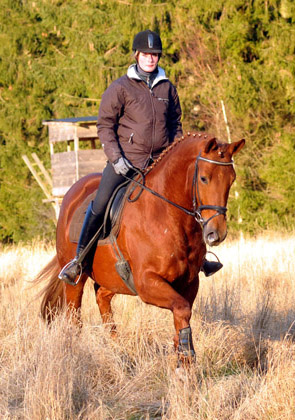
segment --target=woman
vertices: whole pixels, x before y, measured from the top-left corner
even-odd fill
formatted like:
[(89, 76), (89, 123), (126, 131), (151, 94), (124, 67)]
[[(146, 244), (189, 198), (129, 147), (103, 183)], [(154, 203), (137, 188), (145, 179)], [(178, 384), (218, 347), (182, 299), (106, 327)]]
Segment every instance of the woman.
[[(126, 180), (125, 175), (133, 175), (133, 168), (144, 169), (177, 137), (182, 136), (181, 111), (179, 99), (176, 88), (167, 78), (163, 69), (158, 66), (162, 51), (162, 43), (158, 34), (150, 30), (145, 30), (136, 35), (133, 42), (133, 49), (136, 63), (129, 67), (126, 74), (112, 83), (103, 94), (99, 110), (97, 125), (97, 131), (108, 160), (107, 164), (103, 172), (99, 188), (95, 199), (89, 206), (86, 213), (77, 249), (76, 257), (60, 272), (59, 278), (71, 284), (75, 284), (75, 280), (81, 270), (81, 254), (102, 223), (107, 204), (115, 188)], [(211, 266), (218, 263), (206, 262)], [(221, 267), (215, 267), (214, 272)]]

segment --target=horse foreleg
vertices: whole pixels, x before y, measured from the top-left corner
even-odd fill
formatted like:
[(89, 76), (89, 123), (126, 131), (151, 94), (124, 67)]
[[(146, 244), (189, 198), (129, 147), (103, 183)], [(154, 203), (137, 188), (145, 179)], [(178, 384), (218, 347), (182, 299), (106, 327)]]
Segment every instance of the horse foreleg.
[(111, 331), (112, 336), (116, 336), (116, 326), (114, 322), (112, 309), (111, 306), (111, 301), (115, 293), (114, 293), (103, 287), (99, 287), (98, 290), (96, 287), (96, 301), (98, 305), (102, 319), (102, 323), (110, 325)]
[(82, 324), (81, 319), (81, 311), (80, 311), (83, 293), (85, 284), (88, 277), (87, 273), (83, 273), (80, 280), (78, 284), (74, 286), (64, 283), (65, 293), (66, 302), (68, 315), (72, 316), (74, 322), (80, 325)]
[(171, 310), (174, 318), (174, 324), (176, 333), (174, 337), (174, 346), (178, 354), (179, 359), (192, 359), (195, 353), (194, 350), (191, 335), (190, 323), (191, 313), (191, 303), (186, 299), (174, 290), (172, 286), (159, 276), (153, 273), (148, 273), (141, 277), (141, 281), (136, 286), (138, 294), (145, 303), (154, 305), (163, 308)]
[[(193, 344), (192, 336), (192, 332), (190, 327), (180, 330), (179, 335), (178, 352), (184, 356), (181, 360), (180, 356), (179, 359), (180, 364), (185, 363), (185, 359), (188, 360), (194, 358), (195, 354)], [(181, 294), (189, 303), (191, 309), (195, 300), (199, 287), (199, 277), (197, 276), (193, 281), (187, 284), (185, 288), (181, 290)], [(193, 357), (186, 357), (187, 354)], [(192, 353), (191, 351), (192, 348)]]

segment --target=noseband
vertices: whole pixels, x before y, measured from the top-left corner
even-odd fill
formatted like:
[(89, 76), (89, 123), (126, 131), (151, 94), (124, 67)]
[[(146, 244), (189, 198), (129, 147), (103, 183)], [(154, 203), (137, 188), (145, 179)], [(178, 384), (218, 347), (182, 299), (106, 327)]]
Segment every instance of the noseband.
[[(200, 195), (199, 189), (198, 174), (199, 170), (198, 165), (199, 161), (203, 161), (221, 166), (229, 166), (234, 164), (233, 160), (226, 162), (222, 162), (209, 159), (203, 157), (199, 154), (196, 159), (194, 176), (193, 181), (193, 187), (192, 185), (193, 191), (192, 195), (194, 218), (195, 216), (196, 221), (202, 225), (204, 228), (211, 219), (220, 215), (226, 215), (227, 209), (226, 207), (214, 205), (203, 205)], [(213, 210), (217, 212), (205, 221), (202, 215), (202, 210)], [(196, 204), (199, 203), (199, 206)]]

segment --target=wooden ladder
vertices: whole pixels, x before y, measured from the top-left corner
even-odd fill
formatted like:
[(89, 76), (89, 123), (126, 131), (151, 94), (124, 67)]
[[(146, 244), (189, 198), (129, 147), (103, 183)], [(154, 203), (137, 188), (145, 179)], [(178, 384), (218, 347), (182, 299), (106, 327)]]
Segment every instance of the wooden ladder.
[(36, 154), (37, 153), (31, 153), (32, 159), (31, 162), (27, 155), (22, 155), (22, 158), (28, 167), (34, 177), (41, 188), (46, 197), (46, 199), (41, 200), (45, 203), (51, 203), (54, 209), (55, 213), (55, 218), (54, 223), (56, 224), (59, 215), (60, 205), (60, 199), (52, 196), (51, 192), (52, 188), (52, 180), (48, 172), (44, 166), (42, 162)]

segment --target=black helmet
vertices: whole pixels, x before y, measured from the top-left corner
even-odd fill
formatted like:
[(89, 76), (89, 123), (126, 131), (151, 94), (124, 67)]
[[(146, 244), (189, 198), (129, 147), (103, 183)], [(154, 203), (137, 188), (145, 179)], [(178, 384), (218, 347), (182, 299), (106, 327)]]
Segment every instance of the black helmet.
[(157, 53), (161, 54), (162, 52), (162, 43), (160, 37), (157, 33), (150, 30), (144, 30), (146, 31), (139, 32), (134, 38), (132, 47), (133, 51), (137, 51), (147, 53)]

